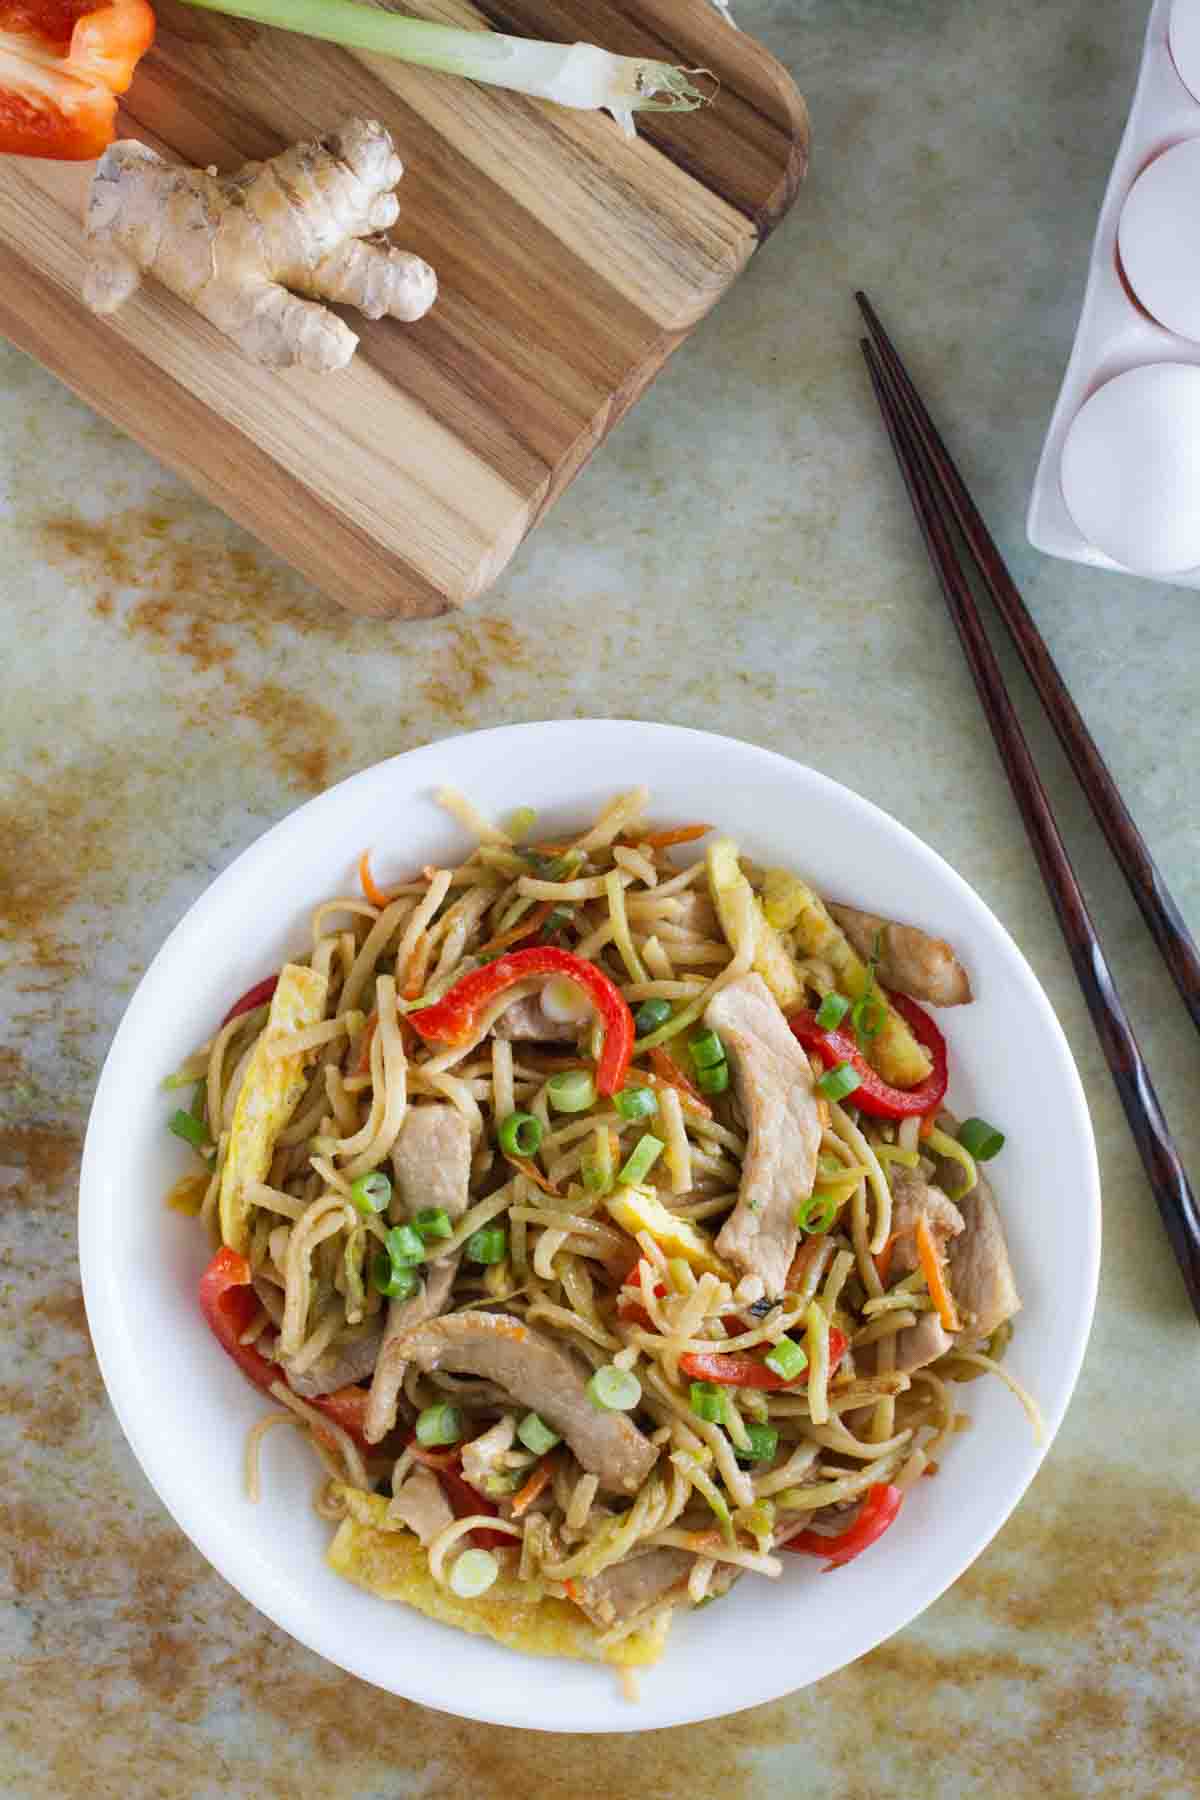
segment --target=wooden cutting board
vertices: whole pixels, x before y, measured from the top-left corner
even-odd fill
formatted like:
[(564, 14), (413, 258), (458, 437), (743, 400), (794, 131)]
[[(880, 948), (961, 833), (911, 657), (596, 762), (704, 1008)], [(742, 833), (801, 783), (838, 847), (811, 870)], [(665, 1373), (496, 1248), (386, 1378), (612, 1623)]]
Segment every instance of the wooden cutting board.
[(120, 129), (189, 164), (231, 168), (360, 113), (385, 122), (407, 166), (393, 241), (424, 256), (439, 272), (439, 302), (416, 326), (345, 315), (362, 340), (347, 371), (324, 376), (259, 369), (154, 282), (109, 321), (81, 307), (82, 209), (91, 167), (0, 157), (0, 330), (348, 608), (375, 615), (432, 615), (478, 596), (790, 206), (806, 167), (808, 135), (805, 105), (782, 66), (700, 0), (409, 0), (404, 9), (437, 20), (568, 42), (581, 40), (710, 71), (721, 83), (716, 103), (698, 114), (639, 114), (639, 141), (627, 143), (607, 115), (585, 114), (159, 0), (159, 37), (128, 94)]

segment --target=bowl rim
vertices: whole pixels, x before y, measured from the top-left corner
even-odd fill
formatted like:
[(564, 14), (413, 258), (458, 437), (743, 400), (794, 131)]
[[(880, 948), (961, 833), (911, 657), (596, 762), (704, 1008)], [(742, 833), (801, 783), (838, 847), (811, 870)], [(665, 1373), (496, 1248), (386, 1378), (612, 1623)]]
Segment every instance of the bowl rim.
[[(189, 906), (148, 963), (127, 1005), (106, 1056), (89, 1116), (80, 1172), (78, 1223), (81, 1276), (91, 1336), (103, 1378), (121, 1429), (150, 1485), (175, 1522), (217, 1572), (273, 1623), (335, 1666), (388, 1691), (451, 1715), (518, 1728), (571, 1733), (636, 1732), (722, 1717), (780, 1698), (857, 1660), (919, 1616), (953, 1584), (995, 1537), (1029, 1487), (1048, 1452), (1072, 1398), (1090, 1335), (1098, 1289), (1101, 1225), (1099, 1162), (1085, 1092), (1065, 1033), (1031, 965), (985, 901), (934, 848), (883, 809), (821, 771), (771, 749), (722, 734), (634, 719), (565, 718), (499, 726), (438, 739), (367, 766), (289, 812), (246, 846)], [(533, 1681), (527, 1717), (489, 1707), (486, 1691), (450, 1701), (434, 1676), (405, 1667), (403, 1686), (367, 1667), (368, 1657), (333, 1652), (306, 1623), (280, 1583), (255, 1579), (243, 1565), (234, 1569), (183, 1472), (166, 1466), (137, 1404), (136, 1380), (131, 1380), (120, 1319), (106, 1292), (107, 1237), (100, 1200), (102, 1168), (115, 1127), (110, 1104), (137, 1043), (139, 1015), (180, 946), (223, 906), (225, 896), (274, 864), (291, 837), (305, 837), (350, 788), (469, 743), (498, 756), (518, 739), (583, 732), (620, 742), (630, 731), (643, 734), (656, 749), (683, 753), (700, 742), (824, 790), (828, 799), (886, 830), (937, 872), (955, 898), (982, 913), (1015, 962), (1069, 1092), (1073, 1147), (1081, 1158), (1083, 1234), (1073, 1278), (1077, 1316), (1068, 1355), (1060, 1366), (1059, 1397), (1023, 1478), (1010, 1487), (979, 1540), (875, 1632), (873, 1625), (851, 1657), (838, 1652), (800, 1680), (782, 1676), (746, 1694), (652, 1718), (631, 1706), (597, 1719), (585, 1712), (549, 1726), (537, 1717), (537, 1681)], [(538, 1658), (545, 1670), (559, 1664)]]

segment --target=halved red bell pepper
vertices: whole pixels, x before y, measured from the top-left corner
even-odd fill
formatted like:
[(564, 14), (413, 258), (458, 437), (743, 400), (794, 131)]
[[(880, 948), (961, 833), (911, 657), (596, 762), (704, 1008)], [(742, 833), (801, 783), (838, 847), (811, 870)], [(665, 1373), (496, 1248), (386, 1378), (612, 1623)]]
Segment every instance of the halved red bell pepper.
[(279, 975), (277, 973), (264, 979), (250, 988), (234, 1003), (221, 1021), (222, 1028), (234, 1019), (270, 1001), (278, 985)]
[(904, 1499), (903, 1491), (895, 1485), (879, 1483), (868, 1489), (867, 1496), (853, 1524), (845, 1531), (833, 1536), (824, 1536), (810, 1529), (803, 1530), (786, 1542), (776, 1547), (828, 1558), (824, 1572), (844, 1566), (877, 1540), (896, 1519)]
[(543, 946), (510, 952), (463, 977), (446, 995), (429, 1007), (414, 1010), (406, 1016), (423, 1038), (455, 1046), (469, 1042), (485, 1009), (510, 986), (539, 975), (567, 977), (582, 988), (595, 1007), (605, 1030), (604, 1043), (595, 1078), (598, 1092), (609, 1097), (621, 1089), (632, 1056), (635, 1034), (633, 1014), (618, 988), (596, 965), (560, 948)]
[(128, 88), (138, 61), (154, 39), (154, 13), (147, 0), (0, 0), (0, 152), (64, 160), (89, 160), (99, 156), (115, 138), (117, 96)]
[[(680, 1368), (691, 1379), (708, 1381), (718, 1385), (768, 1390), (793, 1389), (804, 1385), (808, 1378), (807, 1369), (791, 1379), (786, 1379), (767, 1366), (756, 1352), (688, 1352), (680, 1356)], [(845, 1335), (834, 1326), (829, 1330), (829, 1373), (834, 1372), (848, 1344)]]
[(887, 1001), (905, 1021), (930, 1057), (933, 1068), (924, 1081), (912, 1089), (900, 1089), (885, 1083), (862, 1054), (852, 1033), (840, 1030), (824, 1030), (811, 1010), (803, 1009), (789, 1016), (790, 1029), (806, 1050), (815, 1051), (829, 1068), (848, 1062), (861, 1078), (860, 1084), (847, 1098), (850, 1104), (875, 1117), (900, 1118), (932, 1112), (943, 1099), (948, 1081), (947, 1049), (944, 1038), (930, 1016), (907, 996), (888, 992)]
[[(224, 1245), (216, 1253), (201, 1278), (199, 1294), (201, 1308), (214, 1336), (252, 1383), (267, 1392), (274, 1382), (287, 1380), (281, 1365), (268, 1360), (252, 1345), (238, 1341), (257, 1313), (258, 1303), (251, 1286), (251, 1268), (246, 1258)], [(306, 1400), (352, 1436), (362, 1449), (369, 1449), (363, 1430), (368, 1393), (363, 1387), (347, 1386), (334, 1392)]]

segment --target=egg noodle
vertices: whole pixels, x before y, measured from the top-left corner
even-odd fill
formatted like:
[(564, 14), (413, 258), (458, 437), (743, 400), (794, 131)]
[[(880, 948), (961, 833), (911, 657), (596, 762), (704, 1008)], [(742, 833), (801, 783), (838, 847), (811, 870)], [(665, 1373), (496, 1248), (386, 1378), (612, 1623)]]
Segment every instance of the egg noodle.
[[(171, 1081), (197, 1084), (188, 1136), (208, 1167), (190, 1186), (203, 1225), (243, 1281), (231, 1350), (276, 1403), (250, 1436), (247, 1484), (256, 1498), (261, 1438), (284, 1421), (307, 1434), (325, 1469), (317, 1509), (340, 1526), (332, 1561), (355, 1581), (521, 1647), (635, 1662), (659, 1655), (673, 1611), (709, 1602), (744, 1572), (779, 1579), (786, 1544), (844, 1562), (879, 1535), (919, 1476), (933, 1474), (961, 1420), (951, 1385), (989, 1370), (1002, 1374), (1038, 1424), (1035, 1404), (997, 1361), (1010, 1327), (981, 1332), (954, 1294), (953, 1238), (938, 1235), (936, 1213), (897, 1233), (900, 1183), (928, 1185), (952, 1211), (981, 1191), (978, 1167), (940, 1103), (926, 1116), (883, 1117), (813, 1049), (799, 1064), (819, 1133), (814, 1185), (795, 1193), (798, 1221), (781, 1292), (717, 1240), (739, 1200), (754, 1122), (737, 1058), (704, 1023), (711, 1002), (734, 984), (766, 984), (784, 1014), (839, 998), (839, 960), (814, 954), (804, 915), (769, 902), (780, 879), (734, 855), (721, 886), (700, 841), (709, 827), (652, 828), (646, 789), (617, 796), (584, 833), (543, 843), (526, 808), (501, 829), (453, 791), (437, 797), (476, 843), (466, 859), (379, 892), (364, 856), (360, 892), (325, 900), (312, 915), (311, 948), (225, 1024)], [(484, 1368), (449, 1370), (433, 1354), (395, 1363), (394, 1397), (373, 1359), (405, 1294), (432, 1293), (440, 1264), (446, 1291), (433, 1323), (484, 1311), (567, 1353), (591, 1408), (618, 1413), (647, 1450), (648, 1471), (633, 1492), (578, 1460), (573, 1429), (515, 1397)], [(593, 965), (621, 992), (639, 1033), (617, 1094), (597, 1091), (605, 1028), (589, 994), (564, 975), (521, 977), (481, 1006), (464, 1041), (448, 1044), (420, 1035), (421, 1014), (498, 958), (547, 944)], [(424, 1195), (390, 1190), (389, 1158), (414, 1114), (452, 1108), (470, 1146), (462, 1211), (423, 1220)], [(868, 1061), (883, 1038), (869, 1006), (893, 1013), (871, 963), (859, 1047)], [(943, 1325), (947, 1347), (921, 1367), (902, 1353), (914, 1333)], [(436, 1502), (415, 1535), (406, 1498), (423, 1479)], [(537, 1015), (528, 1035), (497, 1035), (520, 1008)], [(427, 1238), (397, 1255), (397, 1227), (415, 1222)], [(347, 1369), (338, 1394), (320, 1393), (316, 1374)], [(377, 1442), (363, 1431), (368, 1416), (386, 1418)]]

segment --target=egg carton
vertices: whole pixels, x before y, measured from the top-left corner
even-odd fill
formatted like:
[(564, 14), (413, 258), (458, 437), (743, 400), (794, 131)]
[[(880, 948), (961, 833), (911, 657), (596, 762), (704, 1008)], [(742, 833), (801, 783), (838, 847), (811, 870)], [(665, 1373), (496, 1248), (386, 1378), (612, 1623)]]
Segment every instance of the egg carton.
[[(1087, 284), (1072, 351), (1037, 468), (1027, 519), (1027, 534), (1032, 545), (1048, 554), (1124, 574), (1147, 573), (1117, 561), (1086, 539), (1067, 508), (1061, 478), (1064, 445), (1072, 426), (1087, 401), (1114, 378), (1135, 369), (1164, 364), (1200, 366), (1200, 342), (1165, 328), (1143, 308), (1124, 275), (1117, 246), (1122, 210), (1139, 175), (1164, 152), (1187, 140), (1200, 139), (1200, 99), (1185, 85), (1171, 50), (1172, 11), (1186, 7), (1191, 15), (1200, 12), (1200, 0), (1155, 0), (1149, 19), (1140, 70), (1131, 110), (1109, 179), (1092, 248)], [(1200, 564), (1184, 571), (1154, 572), (1153, 579), (1184, 587), (1200, 588)], [(1200, 89), (1200, 70), (1180, 56), (1194, 83)], [(1196, 39), (1200, 18), (1187, 20), (1188, 39)], [(1176, 21), (1177, 43), (1182, 44), (1182, 21)]]

